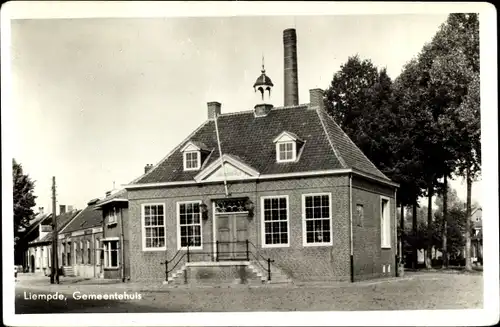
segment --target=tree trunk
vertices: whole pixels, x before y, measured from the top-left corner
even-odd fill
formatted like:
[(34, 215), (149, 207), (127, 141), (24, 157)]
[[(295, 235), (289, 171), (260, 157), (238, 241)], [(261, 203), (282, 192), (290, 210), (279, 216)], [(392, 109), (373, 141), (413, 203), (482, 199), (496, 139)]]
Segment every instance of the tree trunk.
[[(413, 203), (412, 210), (412, 231), (414, 239), (415, 241), (417, 234), (417, 199), (415, 198)], [(414, 245), (412, 251), (413, 249), (412, 262), (412, 269), (416, 269), (418, 265), (418, 250), (416, 245)]]
[(427, 241), (427, 249), (425, 257), (425, 265), (427, 269), (431, 269), (432, 267), (432, 212), (432, 205), (433, 187), (431, 182), (428, 187), (428, 203), (427, 224), (427, 230), (428, 234)]
[(447, 195), (448, 187), (448, 183), (446, 174), (445, 173), (444, 179), (444, 183), (443, 204), (443, 211), (442, 216), (443, 214), (442, 235), (442, 268), (446, 268), (448, 267), (447, 248), (447, 232), (448, 220), (447, 222), (448, 216)]
[(468, 167), (466, 171), (467, 196), (466, 205), (466, 213), (465, 236), (466, 240), (465, 251), (465, 269), (470, 272), (472, 269), (470, 252), (471, 248), (471, 237), (470, 233), (471, 225), (471, 198), (472, 180), (470, 174), (470, 168)]

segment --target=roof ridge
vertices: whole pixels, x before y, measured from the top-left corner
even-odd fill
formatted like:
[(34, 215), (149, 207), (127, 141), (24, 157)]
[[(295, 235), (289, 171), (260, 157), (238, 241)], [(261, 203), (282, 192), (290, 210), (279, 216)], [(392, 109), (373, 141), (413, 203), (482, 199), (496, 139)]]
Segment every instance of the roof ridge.
[(368, 158), (365, 154), (352, 140), (345, 132), (327, 112), (323, 109), (319, 109), (317, 110), (322, 110), (326, 115), (341, 132), (348, 141), (349, 142), (357, 148), (361, 154), (376, 170), (382, 174), (385, 178), (391, 180)]
[(138, 177), (128, 184), (133, 184), (137, 183), (140, 179), (144, 178), (157, 168), (172, 155), (179, 149), (180, 149), (183, 144), (189, 140), (200, 130), (212, 120), (206, 120), (192, 132), (182, 141), (176, 146), (163, 158), (155, 165), (149, 169), (149, 171)]
[(322, 126), (324, 132), (334, 154), (337, 158), (342, 166), (342, 168), (349, 168), (346, 163), (345, 161), (340, 154), (340, 152), (336, 149), (332, 140), (327, 130), (324, 122), (322, 116), (319, 111), (322, 110), (318, 108), (318, 109), (315, 110), (318, 116)]

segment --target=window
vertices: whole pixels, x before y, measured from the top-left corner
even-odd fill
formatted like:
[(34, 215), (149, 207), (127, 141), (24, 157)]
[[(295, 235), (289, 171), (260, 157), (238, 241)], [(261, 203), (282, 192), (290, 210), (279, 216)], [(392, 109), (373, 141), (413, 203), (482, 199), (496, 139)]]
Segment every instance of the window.
[(84, 252), (83, 243), (84, 242), (80, 241), (80, 256), (81, 264), (84, 264)]
[(288, 196), (278, 196), (274, 197), (261, 197), (262, 217), (262, 247), (272, 247), (289, 246), (289, 234), (288, 205)]
[(101, 263), (100, 262), (100, 240), (98, 237), (95, 242), (95, 262), (98, 267)]
[(323, 194), (313, 194), (303, 195), (303, 230), (304, 236), (303, 242), (304, 246), (328, 245), (332, 245), (331, 224), (331, 193), (325, 193)]
[(202, 249), (201, 238), (202, 238), (201, 225), (201, 214), (200, 207), (201, 201), (195, 201), (193, 202), (179, 202), (177, 207), (178, 219), (178, 248), (186, 247), (190, 243), (190, 247)]
[(391, 246), (390, 224), (389, 203), (389, 199), (387, 198), (381, 198), (381, 247), (384, 248), (390, 248)]
[(106, 268), (117, 268), (119, 265), (118, 244), (118, 240), (105, 240), (107, 241), (103, 241), (104, 249), (104, 264)]
[(364, 208), (362, 204), (357, 204), (356, 207), (356, 225), (360, 227), (363, 227), (364, 221)]
[(198, 170), (200, 167), (200, 155), (199, 151), (190, 151), (188, 152), (184, 152), (184, 170)]
[(143, 250), (166, 250), (165, 235), (165, 223), (164, 204), (144, 204), (142, 212), (143, 218)]
[(281, 143), (277, 143), (277, 161), (280, 162), (284, 162), (295, 161), (295, 149), (296, 145), (295, 142), (279, 142)]
[(108, 224), (112, 224), (117, 222), (117, 215), (116, 208), (114, 207), (108, 211)]
[(88, 239), (86, 243), (87, 249), (87, 263), (90, 264), (91, 264), (91, 249), (90, 242)]

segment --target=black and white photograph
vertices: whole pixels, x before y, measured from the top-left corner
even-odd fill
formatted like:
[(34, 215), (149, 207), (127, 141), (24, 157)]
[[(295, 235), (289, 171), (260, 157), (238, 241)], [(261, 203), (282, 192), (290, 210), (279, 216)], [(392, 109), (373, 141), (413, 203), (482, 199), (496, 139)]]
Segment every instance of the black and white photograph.
[(497, 53), (496, 9), (488, 3), (223, 2), (38, 2), (13, 1), (2, 5), (2, 232), (4, 323), (11, 326), (114, 325), (281, 326), (304, 325), (495, 325), (499, 318)]

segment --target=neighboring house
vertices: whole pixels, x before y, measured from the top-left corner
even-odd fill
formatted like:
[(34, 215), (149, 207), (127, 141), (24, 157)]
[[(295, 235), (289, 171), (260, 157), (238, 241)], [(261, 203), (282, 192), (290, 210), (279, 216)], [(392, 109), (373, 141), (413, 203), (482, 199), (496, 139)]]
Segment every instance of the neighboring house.
[(102, 224), (102, 213), (97, 208), (98, 198), (87, 202), (87, 207), (79, 212), (58, 234), (58, 264), (63, 267), (65, 276), (79, 276), (87, 278), (102, 278), (104, 274), (102, 263), (102, 252), (100, 246), (100, 240), (102, 236), (103, 229)]
[(471, 222), (473, 226), (473, 234), (471, 238), (471, 257), (472, 261), (478, 263), (482, 264), (483, 260), (483, 242), (482, 219), (482, 208), (478, 207), (473, 210), (471, 214)]
[(108, 192), (105, 197), (97, 204), (96, 208), (102, 211), (102, 226), (103, 232), (100, 246), (103, 252), (103, 269), (104, 273), (103, 277), (107, 279), (120, 279), (124, 281), (129, 279), (130, 273), (129, 257), (128, 253), (129, 249), (128, 236), (129, 229), (128, 210), (128, 202), (126, 189), (115, 192)]
[[(52, 262), (52, 215), (47, 215), (47, 218), (44, 219), (42, 223), (38, 225), (39, 230), (38, 237), (29, 243), (29, 247), (27, 253), (29, 265), (28, 272), (42, 273), (49, 276), (51, 272)], [(66, 205), (60, 205), (60, 213), (56, 218), (57, 230), (61, 230), (67, 224), (79, 213), (79, 210), (74, 210), (71, 208), (66, 212)]]
[(51, 224), (52, 219), (52, 215), (44, 212), (43, 207), (39, 207), (39, 211), (29, 223), (29, 226), (20, 228), (19, 231), (20, 239), (16, 242), (15, 253), (15, 261), (16, 265), (23, 265), (23, 271), (30, 272), (36, 272), (36, 267), (37, 258), (30, 246), (30, 242), (32, 242), (43, 237), (46, 232), (47, 228), (46, 226)]
[(203, 265), (216, 268), (210, 272), (204, 270), (200, 278), (214, 275), (220, 267), (231, 265), (242, 266), (250, 265), (255, 257), (271, 258), (275, 267), (289, 278), (300, 280), (353, 280), (396, 275), (396, 237), (395, 218), (397, 185), (378, 170), (323, 109), (323, 91), (319, 89), (310, 90), (310, 104), (299, 105), (297, 71), (295, 30), (289, 29), (284, 31), (285, 65), (285, 107), (273, 107), (270, 97), (273, 84), (264, 69), (253, 86), (259, 97), (253, 110), (221, 114), (221, 103), (208, 102), (208, 119), (154, 167), (146, 166), (147, 172), (127, 186), (128, 200), (130, 275), (132, 280), (165, 280), (165, 266), (160, 265), (167, 259), (172, 259), (179, 250), (180, 259), (190, 243), (190, 263), (180, 262), (181, 269)]

